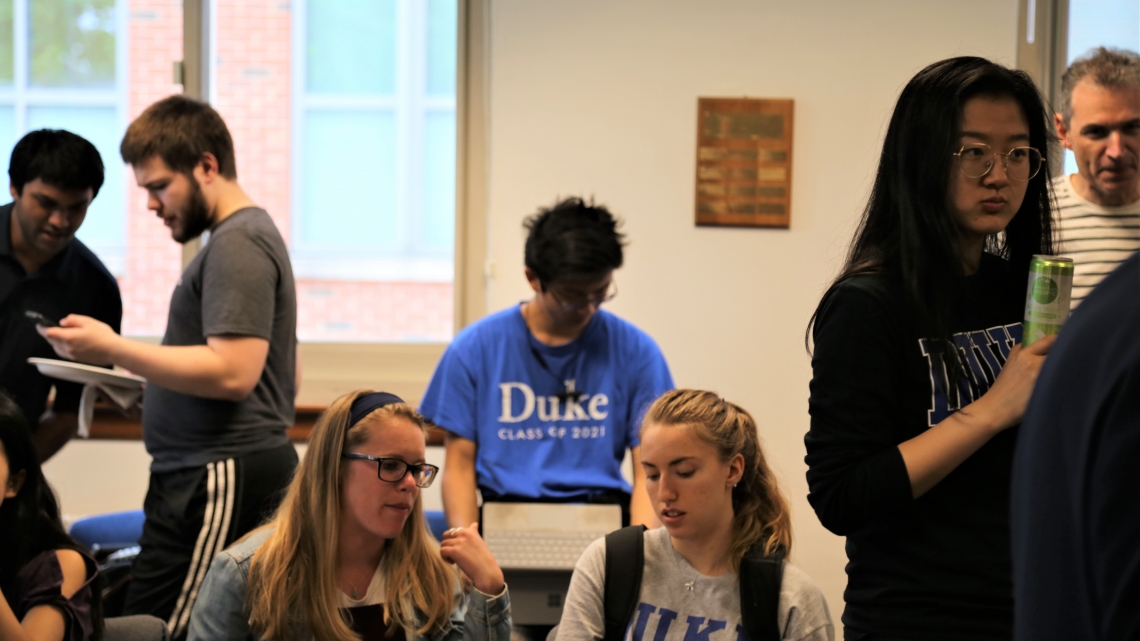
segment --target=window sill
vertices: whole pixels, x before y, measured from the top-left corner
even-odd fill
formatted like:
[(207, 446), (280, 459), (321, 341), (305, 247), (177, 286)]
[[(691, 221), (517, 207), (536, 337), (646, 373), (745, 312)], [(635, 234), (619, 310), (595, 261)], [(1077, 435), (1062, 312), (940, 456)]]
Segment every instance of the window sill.
[[(142, 426), (140, 421), (125, 416), (111, 405), (96, 404), (95, 411), (89, 438), (93, 440), (142, 440)], [(320, 415), (327, 407), (320, 405), (297, 405), (294, 425), (286, 431), (291, 440), (296, 443), (304, 443), (308, 442), (312, 429)], [(427, 436), (427, 446), (443, 446), (444, 431), (437, 427), (430, 427)]]

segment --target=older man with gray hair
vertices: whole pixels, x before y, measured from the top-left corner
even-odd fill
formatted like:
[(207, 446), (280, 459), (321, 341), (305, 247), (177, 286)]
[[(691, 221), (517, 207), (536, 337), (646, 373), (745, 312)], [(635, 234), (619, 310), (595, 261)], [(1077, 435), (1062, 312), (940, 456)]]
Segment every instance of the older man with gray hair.
[(1075, 266), (1072, 300), (1073, 308), (1109, 273), (1140, 248), (1140, 55), (1131, 51), (1100, 47), (1073, 62), (1062, 77), (1061, 113), (1055, 114), (1055, 126), (1062, 145), (1073, 152), (1079, 173), (1059, 176), (1054, 182), (1062, 253), (1073, 258)]

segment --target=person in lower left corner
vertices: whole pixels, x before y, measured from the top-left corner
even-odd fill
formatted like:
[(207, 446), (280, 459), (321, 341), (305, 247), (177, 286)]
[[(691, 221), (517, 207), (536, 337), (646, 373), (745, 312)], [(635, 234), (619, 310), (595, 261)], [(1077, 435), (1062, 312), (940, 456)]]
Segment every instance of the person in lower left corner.
[(6, 395), (0, 394), (0, 498), (0, 638), (9, 641), (98, 641), (102, 635), (102, 607), (97, 565), (80, 544), (67, 534), (61, 521), (58, 504), (42, 473), (22, 410)]
[[(387, 393), (358, 391), (338, 398), (315, 425), (306, 454), (273, 521), (215, 557), (190, 619), (190, 641), (233, 641), (307, 638), (342, 641), (460, 641), (508, 641), (511, 629), (510, 600), (502, 572), (475, 527), (451, 527), (438, 545), (426, 528), (420, 489), (430, 487), (439, 469), (424, 462), (426, 419), (396, 396)], [(464, 595), (459, 571), (471, 582), (471, 590)]]
[[(787, 561), (792, 544), (789, 508), (760, 447), (756, 424), (748, 412), (711, 392), (680, 389), (666, 393), (649, 407), (640, 432), (646, 486), (654, 511), (665, 527), (647, 531), (642, 526), (627, 527), (591, 544), (575, 568), (562, 618), (556, 632), (557, 641), (619, 641), (623, 639), (669, 641), (702, 638), (712, 641), (767, 640), (834, 641), (834, 628), (823, 594), (809, 576)], [(607, 606), (609, 593), (629, 594), (619, 609)], [(635, 562), (640, 550), (642, 563)]]

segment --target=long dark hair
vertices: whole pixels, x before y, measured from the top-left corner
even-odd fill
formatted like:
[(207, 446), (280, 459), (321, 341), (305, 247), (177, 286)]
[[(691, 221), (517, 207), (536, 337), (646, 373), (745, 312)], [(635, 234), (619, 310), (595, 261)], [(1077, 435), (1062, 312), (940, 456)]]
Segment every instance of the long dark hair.
[[(887, 131), (872, 191), (842, 270), (831, 287), (857, 275), (884, 274), (901, 282), (926, 334), (940, 343), (939, 351), (953, 378), (962, 370), (950, 339), (951, 307), (965, 276), (959, 245), (960, 232), (950, 213), (949, 176), (956, 170), (952, 154), (958, 150), (963, 107), (976, 96), (1009, 97), (1019, 104), (1029, 128), (1030, 144), (1048, 158), (1048, 142), (1053, 139), (1043, 98), (1028, 75), (977, 57), (957, 57), (934, 63), (916, 74), (901, 92)], [(1051, 172), (1046, 162), (1029, 182), (1023, 204), (1003, 233), (988, 237), (984, 251), (1006, 259), (1015, 273), (1027, 273), (1032, 255), (1053, 253), (1052, 210), (1050, 200)], [(808, 326), (809, 335), (819, 312), (818, 306)]]
[[(57, 500), (43, 476), (22, 411), (8, 396), (0, 392), (0, 444), (8, 464), (9, 480), (22, 471), (24, 475), (24, 481), (15, 497), (4, 499), (0, 507), (0, 590), (13, 608), (19, 592), (18, 573), (33, 558), (47, 551), (70, 549), (86, 554), (85, 548), (67, 534), (62, 523)], [(97, 582), (92, 588), (91, 611), (94, 634), (92, 639), (96, 641), (102, 638), (102, 602), (100, 586)]]

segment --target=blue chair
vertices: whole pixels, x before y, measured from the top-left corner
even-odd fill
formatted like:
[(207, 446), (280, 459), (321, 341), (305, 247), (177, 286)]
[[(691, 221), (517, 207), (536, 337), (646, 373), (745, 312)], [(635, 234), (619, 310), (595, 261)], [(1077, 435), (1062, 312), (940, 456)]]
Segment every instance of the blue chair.
[(449, 527), (443, 511), (439, 510), (425, 510), (425, 518), (429, 530), (436, 539), (442, 541), (443, 534)]
[(142, 509), (93, 516), (81, 519), (73, 523), (70, 529), (71, 536), (92, 551), (111, 548), (116, 549), (137, 545), (141, 535), (145, 518)]

